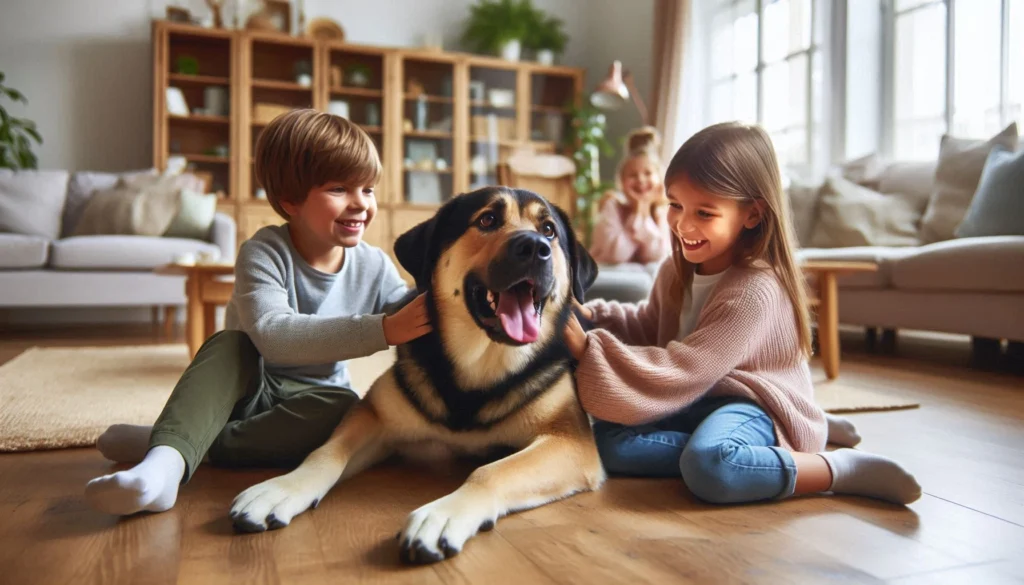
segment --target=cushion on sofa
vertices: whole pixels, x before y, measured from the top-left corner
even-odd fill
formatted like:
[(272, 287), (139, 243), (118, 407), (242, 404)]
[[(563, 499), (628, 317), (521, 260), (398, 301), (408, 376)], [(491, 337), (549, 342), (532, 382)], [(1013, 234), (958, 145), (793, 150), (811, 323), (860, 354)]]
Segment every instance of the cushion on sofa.
[(847, 274), (840, 276), (838, 281), (841, 287), (858, 288), (886, 288), (891, 286), (891, 267), (894, 261), (914, 253), (917, 248), (909, 247), (860, 246), (856, 247), (822, 249), (814, 248), (802, 249), (797, 252), (797, 258), (799, 262), (812, 261), (832, 261), (873, 262), (879, 265), (879, 269), (874, 272), (860, 272)]
[(1024, 150), (1017, 153), (1009, 152), (997, 146), (989, 154), (977, 191), (965, 217), (955, 233), (957, 237), (972, 237), (1006, 235), (1024, 235)]
[(1024, 236), (995, 236), (957, 239), (931, 244), (917, 248), (913, 254), (896, 260), (892, 267), (892, 282), (897, 289), (943, 291), (1024, 292)]
[(976, 190), (989, 153), (996, 146), (1001, 146), (1007, 150), (1016, 150), (1018, 139), (1017, 125), (1013, 123), (988, 141), (968, 140), (945, 135), (942, 138), (934, 188), (921, 224), (921, 236), (924, 243), (932, 243), (952, 239), (956, 228), (962, 221), (970, 205)]
[(50, 243), (49, 239), (38, 236), (20, 234), (0, 233), (0, 270), (7, 269), (37, 268), (45, 266)]
[(817, 219), (809, 244), (813, 248), (833, 248), (859, 246), (912, 246), (918, 244), (917, 229), (923, 209), (913, 198), (900, 194), (885, 195), (838, 177), (829, 177), (822, 187), (818, 208)]
[(934, 189), (935, 174), (937, 166), (937, 161), (925, 161), (923, 162), (895, 162), (887, 166), (880, 174), (877, 185), (877, 190), (882, 193), (889, 194), (901, 194), (913, 199), (920, 207), (923, 213), (927, 206)]
[(0, 169), (0, 232), (34, 235), (52, 239), (58, 238), (61, 232), (61, 215), (66, 199), (68, 176), (67, 171), (14, 171), (7, 169)]
[(117, 270), (149, 270), (171, 262), (180, 254), (206, 252), (219, 259), (220, 250), (217, 246), (200, 240), (141, 236), (112, 236), (87, 236), (66, 238), (53, 242), (50, 266), (57, 269), (86, 270), (106, 269)]
[(67, 201), (64, 208), (62, 236), (66, 237), (72, 234), (88, 201), (96, 192), (112, 189), (124, 178), (131, 178), (157, 174), (156, 168), (119, 173), (99, 172), (75, 172), (69, 177), (67, 192)]

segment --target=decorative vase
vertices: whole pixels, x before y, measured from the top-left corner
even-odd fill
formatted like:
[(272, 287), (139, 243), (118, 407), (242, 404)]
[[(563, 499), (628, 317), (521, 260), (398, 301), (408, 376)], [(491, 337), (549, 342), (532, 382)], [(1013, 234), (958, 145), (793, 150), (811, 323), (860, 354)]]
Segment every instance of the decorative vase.
[(553, 50), (549, 49), (541, 49), (537, 51), (536, 58), (537, 62), (543, 65), (549, 66), (554, 64), (555, 59), (555, 55)]
[(511, 61), (519, 61), (521, 50), (521, 43), (519, 39), (513, 39), (505, 42), (502, 46), (500, 52), (503, 59)]

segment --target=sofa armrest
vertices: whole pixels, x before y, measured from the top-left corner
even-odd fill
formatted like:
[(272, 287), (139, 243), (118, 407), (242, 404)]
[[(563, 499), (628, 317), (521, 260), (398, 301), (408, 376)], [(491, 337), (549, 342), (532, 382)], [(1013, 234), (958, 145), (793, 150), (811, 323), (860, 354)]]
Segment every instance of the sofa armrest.
[(237, 234), (236, 223), (232, 217), (222, 212), (217, 212), (210, 230), (208, 241), (216, 245), (220, 248), (221, 255), (220, 262), (233, 262), (235, 257)]

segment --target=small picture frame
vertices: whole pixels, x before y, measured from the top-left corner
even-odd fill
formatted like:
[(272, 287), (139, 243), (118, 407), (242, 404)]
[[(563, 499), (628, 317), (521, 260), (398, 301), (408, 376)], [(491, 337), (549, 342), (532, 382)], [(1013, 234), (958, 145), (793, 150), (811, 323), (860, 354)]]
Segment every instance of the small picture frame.
[(426, 171), (410, 171), (407, 173), (408, 179), (408, 194), (407, 199), (409, 203), (428, 204), (439, 204), (443, 202), (440, 176), (436, 172)]
[(170, 114), (180, 116), (190, 116), (190, 110), (184, 95), (180, 88), (174, 87), (168, 87), (166, 91), (167, 110)]
[(437, 144), (432, 141), (408, 140), (406, 154), (407, 158), (411, 159), (415, 167), (420, 168), (423, 163), (429, 162), (432, 169), (438, 157), (438, 151)]

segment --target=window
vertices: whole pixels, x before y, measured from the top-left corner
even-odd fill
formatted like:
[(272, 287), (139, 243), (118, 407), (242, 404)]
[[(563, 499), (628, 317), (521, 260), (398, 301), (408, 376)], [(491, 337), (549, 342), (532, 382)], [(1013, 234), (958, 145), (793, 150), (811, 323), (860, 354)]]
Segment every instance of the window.
[(1020, 120), (1024, 93), (1021, 88), (1024, 71), (1024, 0), (894, 0), (892, 22), (892, 153), (895, 159), (932, 159), (937, 157), (941, 135), (948, 132), (958, 136), (983, 138), (993, 135), (1014, 120)]
[(710, 7), (708, 123), (732, 120), (760, 123), (771, 135), (781, 163), (789, 167), (808, 168), (815, 162), (812, 155), (825, 142), (814, 129), (822, 123), (822, 68), (820, 50), (820, 27), (815, 24), (820, 18), (816, 5), (821, 0), (715, 0)]

